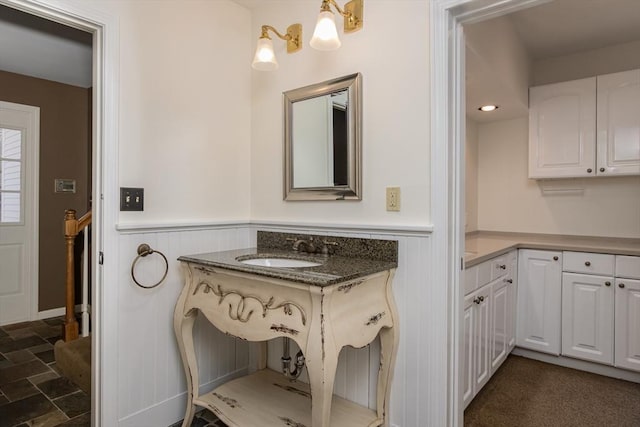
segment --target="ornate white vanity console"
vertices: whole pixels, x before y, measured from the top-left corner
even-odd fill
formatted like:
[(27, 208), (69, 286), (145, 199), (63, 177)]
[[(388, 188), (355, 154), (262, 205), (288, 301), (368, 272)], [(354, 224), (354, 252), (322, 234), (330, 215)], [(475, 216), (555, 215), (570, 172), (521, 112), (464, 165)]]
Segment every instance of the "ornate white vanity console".
[[(326, 248), (329, 243), (336, 248), (336, 254), (328, 256), (304, 255), (291, 251), (291, 243), (287, 242), (288, 251), (281, 250), (287, 238), (299, 241), (310, 237), (258, 232), (258, 248), (179, 257), (186, 269), (186, 283), (177, 303), (174, 315), (174, 326), (187, 378), (188, 398), (184, 426), (190, 426), (196, 405), (209, 409), (230, 426), (354, 427), (388, 425), (387, 414), (391, 381), (397, 348), (397, 316), (391, 285), (397, 262), (397, 242), (359, 239), (335, 238), (338, 242), (327, 242), (309, 246)], [(199, 396), (198, 372), (192, 329), (199, 312), (222, 332), (251, 341), (264, 341), (279, 337), (290, 338), (298, 344), (305, 356), (310, 385), (291, 381), (282, 374), (266, 368), (266, 346), (262, 345), (257, 372), (224, 384), (211, 392)], [(378, 376), (376, 411), (333, 395), (334, 378), (339, 354), (343, 346), (364, 347), (380, 335), (381, 359)], [(256, 258), (299, 259), (313, 260), (320, 265), (302, 268), (257, 266), (245, 264), (243, 260)], [(356, 257), (342, 256), (341, 252), (354, 254)]]

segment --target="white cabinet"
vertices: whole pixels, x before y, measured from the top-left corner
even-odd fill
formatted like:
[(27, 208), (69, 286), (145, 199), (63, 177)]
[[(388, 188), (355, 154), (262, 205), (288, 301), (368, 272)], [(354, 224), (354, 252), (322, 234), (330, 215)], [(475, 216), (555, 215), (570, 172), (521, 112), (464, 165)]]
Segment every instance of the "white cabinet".
[(509, 255), (507, 260), (508, 274), (506, 279), (507, 285), (508, 311), (507, 330), (507, 337), (508, 353), (515, 347), (516, 340), (517, 298), (518, 268), (517, 270), (518, 262), (518, 258), (517, 251), (512, 251)]
[(508, 353), (508, 336), (509, 306), (507, 278), (499, 278), (491, 283), (490, 302), (489, 306), (491, 311), (490, 346), (491, 367), (492, 371), (496, 370), (506, 358)]
[(597, 175), (635, 175), (640, 174), (640, 69), (604, 75), (597, 77)]
[(504, 361), (513, 347), (510, 343), (515, 327), (515, 282), (513, 278), (514, 269), (512, 265), (517, 262), (517, 250), (465, 269), (465, 293), (463, 322), (464, 326), (463, 369), (463, 399), (465, 408)]
[(618, 278), (615, 282), (615, 366), (617, 367), (640, 371), (640, 280)]
[(563, 273), (562, 294), (562, 354), (568, 356), (606, 364), (613, 364), (614, 326), (614, 296), (613, 277), (571, 273)]
[(596, 90), (596, 77), (529, 88), (529, 178), (578, 177), (595, 175), (595, 152)]
[(562, 252), (523, 249), (519, 251), (518, 258), (517, 322), (516, 339), (516, 344), (520, 347), (556, 355), (560, 354), (561, 307)]
[(529, 178), (560, 178), (623, 175), (640, 175), (640, 69), (589, 78), (534, 87), (530, 88), (529, 123)]
[(464, 377), (463, 394), (465, 407), (486, 383), (489, 379), (491, 374), (490, 355), (490, 342), (489, 338), (490, 328), (490, 297), (491, 285), (486, 285), (465, 298), (464, 324), (465, 328)]
[(624, 256), (616, 256), (615, 304), (615, 366), (640, 372), (640, 257)]

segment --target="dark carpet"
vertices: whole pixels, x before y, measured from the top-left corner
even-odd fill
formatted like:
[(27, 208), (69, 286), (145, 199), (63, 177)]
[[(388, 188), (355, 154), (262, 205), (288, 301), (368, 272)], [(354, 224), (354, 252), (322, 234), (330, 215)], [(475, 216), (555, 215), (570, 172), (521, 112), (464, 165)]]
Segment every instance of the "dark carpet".
[(571, 426), (582, 427), (593, 426), (640, 427), (640, 384), (615, 379), (545, 363), (512, 355), (507, 360), (469, 405), (464, 414), (464, 425), (478, 427), (518, 426), (522, 427)]

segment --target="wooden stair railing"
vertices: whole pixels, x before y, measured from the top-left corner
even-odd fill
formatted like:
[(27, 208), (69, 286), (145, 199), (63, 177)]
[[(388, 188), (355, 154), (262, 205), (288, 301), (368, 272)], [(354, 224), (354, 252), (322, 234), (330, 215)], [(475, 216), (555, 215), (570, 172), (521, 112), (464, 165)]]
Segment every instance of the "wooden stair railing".
[(66, 310), (62, 333), (62, 337), (65, 342), (71, 341), (78, 338), (78, 323), (75, 317), (75, 264), (74, 253), (75, 239), (79, 232), (91, 224), (92, 214), (91, 210), (79, 219), (76, 218), (76, 211), (72, 209), (65, 210), (65, 224), (66, 256)]

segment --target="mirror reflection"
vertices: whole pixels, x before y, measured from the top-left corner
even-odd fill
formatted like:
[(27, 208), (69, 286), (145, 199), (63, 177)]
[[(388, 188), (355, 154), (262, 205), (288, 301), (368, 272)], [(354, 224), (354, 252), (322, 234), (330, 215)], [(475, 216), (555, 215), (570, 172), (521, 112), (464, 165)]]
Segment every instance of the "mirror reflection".
[(361, 174), (360, 135), (361, 131), (360, 106), (360, 73), (290, 91), (284, 93), (285, 107), (285, 200), (316, 200), (361, 199), (360, 188)]

